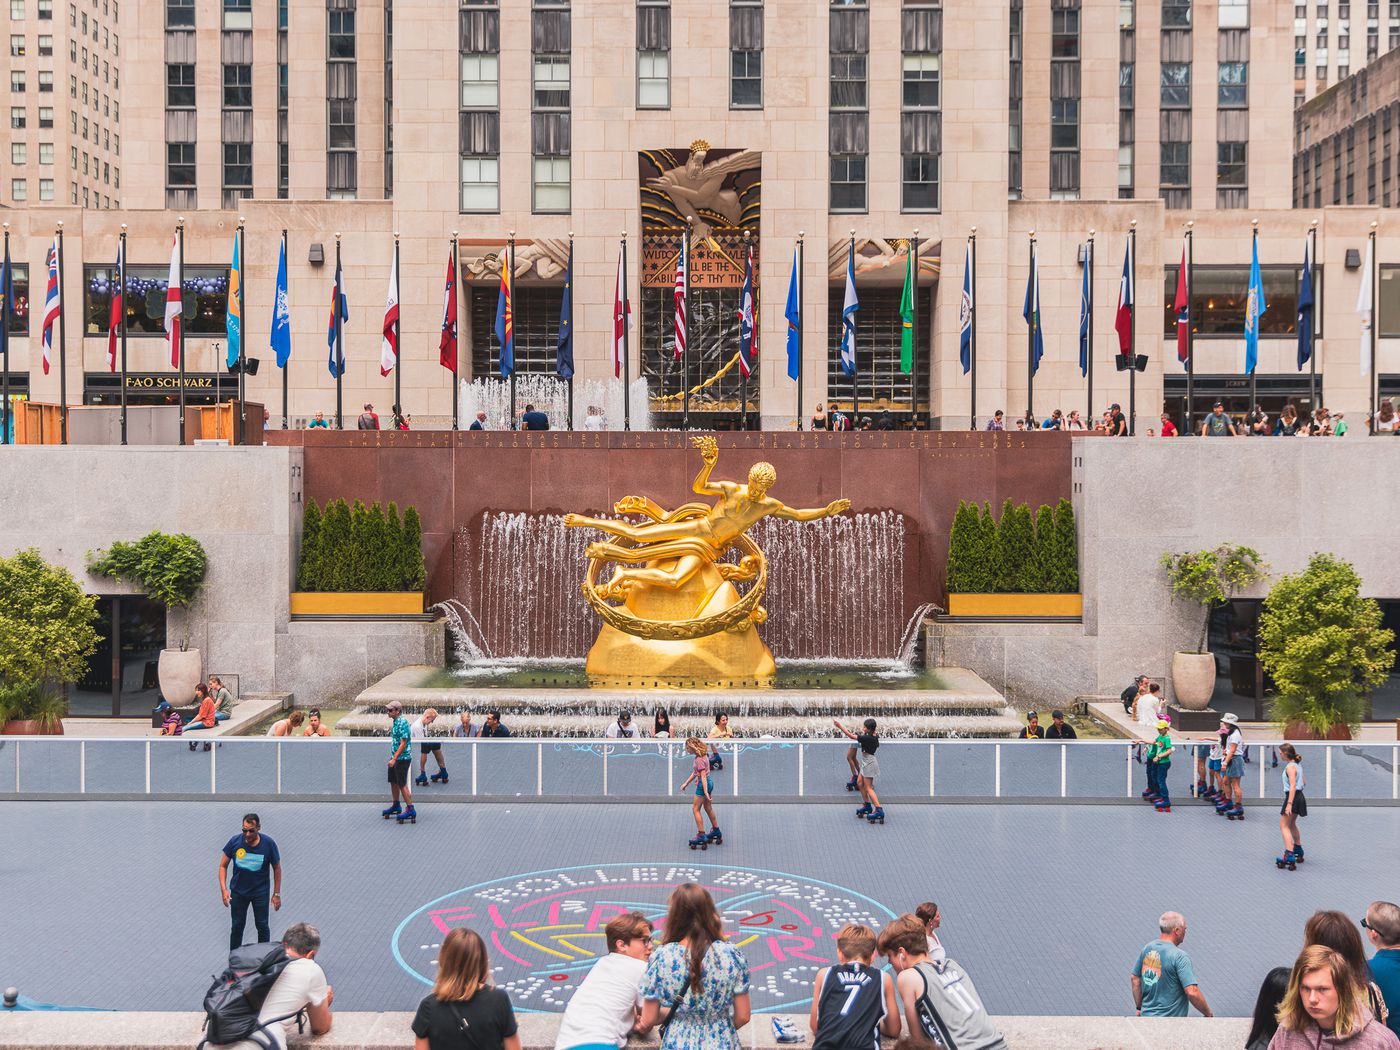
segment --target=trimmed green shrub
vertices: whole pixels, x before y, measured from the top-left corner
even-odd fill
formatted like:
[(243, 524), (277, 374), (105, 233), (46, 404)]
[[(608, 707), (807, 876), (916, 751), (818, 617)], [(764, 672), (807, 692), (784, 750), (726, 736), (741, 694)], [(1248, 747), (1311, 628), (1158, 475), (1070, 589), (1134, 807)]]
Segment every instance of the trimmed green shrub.
[(1012, 524), (1009, 530), (1004, 518), (999, 527), (999, 534), (1005, 532), (1009, 538), (1003, 548), (1012, 563), (1010, 577), (1013, 585), (1008, 589), (1013, 593), (1037, 593), (1042, 585), (1039, 551), (1033, 516), (1027, 504), (1021, 504), (1012, 508)]
[[(1041, 507), (1037, 521), (1037, 534), (1041, 549), (1042, 570), (1046, 593), (1070, 594), (1079, 592), (1079, 582), (1074, 512), (1070, 500), (1062, 498), (1051, 513), (1048, 507)], [(1048, 532), (1041, 527), (1040, 520), (1048, 511), (1051, 515), (1052, 521)]]
[(406, 508), (401, 520), (396, 503), (389, 503), (387, 515), (378, 502), (367, 507), (358, 499), (351, 508), (342, 498), (329, 502), (322, 512), (313, 501), (308, 501), (299, 556), (298, 585), (300, 590), (330, 592), (421, 591), (427, 580), (421, 548), (421, 523), (415, 507)]
[(422, 548), (422, 536), (421, 521), (416, 507), (410, 506), (404, 510), (403, 529), (403, 540), (401, 545), (402, 559), (400, 563), (400, 583), (403, 590), (420, 591), (426, 586), (426, 571)]
[(946, 574), (947, 590), (951, 593), (971, 593), (970, 577), (976, 570), (976, 559), (975, 548), (978, 537), (977, 511), (965, 501), (960, 501), (952, 523), (950, 534)]
[(990, 504), (960, 503), (950, 532), (947, 580), (949, 593), (1078, 593), (1079, 583), (1074, 514), (1070, 502), (1063, 498), (1055, 509), (1042, 505), (1033, 516), (1028, 504), (1016, 505), (1008, 498), (1003, 505), (999, 522), (993, 515)]
[(93, 623), (97, 618), (95, 597), (85, 594), (72, 574), (66, 569), (48, 564), (36, 550), (27, 548), (8, 558), (0, 557), (0, 680), (12, 683), (59, 683), (77, 681), (87, 670), (87, 657), (95, 652), (98, 638)]
[(1382, 627), (1382, 614), (1377, 601), (1360, 596), (1360, 579), (1352, 565), (1329, 554), (1314, 554), (1303, 572), (1284, 576), (1273, 586), (1263, 604), (1259, 627), (1259, 660), (1273, 680), (1277, 693), (1270, 708), (1272, 717), (1285, 729), (1289, 723), (1302, 723), (1320, 736), (1324, 736), (1341, 723), (1354, 732), (1365, 715), (1364, 691), (1384, 683), (1394, 663), (1394, 632)]
[(1213, 549), (1175, 554), (1164, 552), (1159, 560), (1166, 572), (1174, 598), (1204, 606), (1201, 632), (1197, 653), (1206, 654), (1211, 609), (1226, 603), (1239, 591), (1264, 578), (1268, 568), (1257, 551), (1252, 548), (1225, 544)]
[(322, 513), (314, 500), (307, 500), (304, 515), (302, 540), (297, 578), (298, 589), (304, 591), (315, 591), (320, 589), (320, 566)]
[(1035, 593), (1054, 593), (1053, 582), (1054, 529), (1053, 512), (1049, 506), (1041, 505), (1034, 514), (1035, 544), (1037, 555), (1037, 573)]

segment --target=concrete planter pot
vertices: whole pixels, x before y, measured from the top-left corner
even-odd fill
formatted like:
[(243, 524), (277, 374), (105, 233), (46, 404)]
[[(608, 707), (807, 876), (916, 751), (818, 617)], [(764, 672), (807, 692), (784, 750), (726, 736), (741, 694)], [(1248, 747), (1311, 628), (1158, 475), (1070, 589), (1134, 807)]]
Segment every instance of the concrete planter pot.
[(202, 680), (202, 660), (200, 651), (196, 649), (163, 649), (160, 654), (158, 666), (158, 677), (161, 693), (167, 702), (176, 707), (188, 705), (194, 696), (194, 689)]
[(1193, 711), (1206, 710), (1213, 693), (1216, 679), (1216, 666), (1214, 656), (1209, 653), (1178, 652), (1172, 656), (1172, 688), (1176, 702), (1182, 709)]
[(16, 736), (21, 735), (63, 735), (64, 731), (61, 720), (56, 720), (46, 729), (43, 722), (35, 720), (12, 720), (4, 723), (3, 728), (0, 728), (0, 735)]
[(1078, 618), (1082, 616), (1082, 596), (1078, 594), (1029, 594), (999, 593), (995, 594), (957, 593), (948, 595), (948, 616), (1001, 617), (1021, 618), (1034, 617)]
[(424, 595), (420, 592), (290, 592), (289, 612), (293, 616), (356, 616), (374, 618), (401, 616), (421, 616), (424, 611)]

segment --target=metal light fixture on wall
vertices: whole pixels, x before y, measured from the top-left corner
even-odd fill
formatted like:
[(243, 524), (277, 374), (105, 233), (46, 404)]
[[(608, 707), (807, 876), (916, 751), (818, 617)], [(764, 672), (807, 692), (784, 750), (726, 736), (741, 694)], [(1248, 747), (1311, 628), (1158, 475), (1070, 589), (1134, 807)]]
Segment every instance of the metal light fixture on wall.
[(1349, 271), (1358, 270), (1361, 266), (1361, 258), (1359, 250), (1348, 248), (1345, 254), (1345, 268)]
[(314, 242), (309, 245), (308, 258), (309, 264), (313, 266), (319, 266), (324, 264), (325, 259), (323, 245), (319, 242)]

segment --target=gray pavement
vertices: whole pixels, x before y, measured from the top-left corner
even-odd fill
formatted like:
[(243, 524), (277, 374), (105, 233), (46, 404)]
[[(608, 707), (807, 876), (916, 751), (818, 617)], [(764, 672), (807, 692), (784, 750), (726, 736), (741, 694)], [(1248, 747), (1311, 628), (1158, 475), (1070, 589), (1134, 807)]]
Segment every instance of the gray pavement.
[[(274, 936), (293, 920), (311, 920), (325, 936), (322, 959), (343, 1010), (411, 1010), (425, 992), (442, 932), (464, 922), (488, 936), (496, 976), (520, 1009), (559, 1010), (601, 945), (600, 927), (618, 910), (633, 907), (660, 916), (669, 887), (692, 877), (710, 886), (753, 969), (756, 1010), (802, 1010), (811, 974), (832, 956), (832, 933), (850, 919), (880, 923), (928, 898), (942, 907), (944, 944), (972, 975), (992, 1014), (1100, 1014), (1130, 1011), (1128, 970), (1163, 910), (1181, 909), (1189, 921), (1188, 950), (1208, 1001), (1222, 1014), (1247, 1015), (1264, 972), (1295, 958), (1305, 918), (1320, 907), (1359, 916), (1370, 899), (1400, 897), (1394, 808), (1319, 807), (1302, 823), (1309, 861), (1296, 872), (1277, 871), (1277, 804), (1253, 806), (1245, 823), (1228, 822), (1189, 800), (1168, 816), (1132, 806), (910, 805), (890, 807), (887, 825), (871, 828), (840, 806), (720, 804), (725, 843), (700, 853), (685, 846), (693, 828), (686, 803), (436, 804), (425, 788), (416, 826), (382, 822), (374, 805), (338, 802), (261, 804), (262, 825), (284, 851), (284, 906), (272, 921)], [(50, 802), (0, 804), (8, 847), (0, 855), (0, 981), (39, 1001), (130, 1010), (198, 1010), (201, 994), (226, 957), (227, 913), (219, 906), (215, 876), (219, 848), (238, 827), (245, 803)]]

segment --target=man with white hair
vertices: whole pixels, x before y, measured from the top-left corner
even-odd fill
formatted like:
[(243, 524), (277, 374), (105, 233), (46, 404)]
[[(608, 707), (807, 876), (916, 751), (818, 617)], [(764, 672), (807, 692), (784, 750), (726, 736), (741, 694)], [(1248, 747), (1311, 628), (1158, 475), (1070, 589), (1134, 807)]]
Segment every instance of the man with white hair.
[(1388, 901), (1375, 901), (1368, 907), (1365, 918), (1361, 922), (1370, 942), (1377, 949), (1370, 960), (1371, 977), (1380, 989), (1385, 1002), (1391, 1006), (1386, 1024), (1395, 1035), (1400, 1035), (1400, 906)]
[(1186, 936), (1186, 921), (1180, 913), (1168, 911), (1159, 918), (1159, 937), (1143, 948), (1130, 975), (1134, 1002), (1139, 1016), (1185, 1017), (1193, 1005), (1205, 1018), (1213, 1015), (1199, 988), (1190, 959), (1180, 947)]

